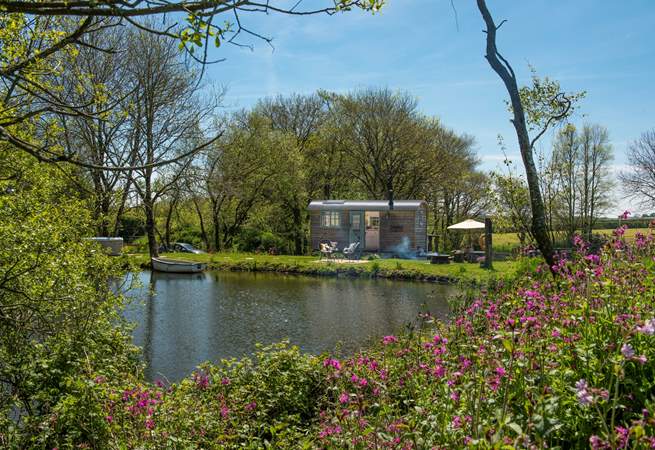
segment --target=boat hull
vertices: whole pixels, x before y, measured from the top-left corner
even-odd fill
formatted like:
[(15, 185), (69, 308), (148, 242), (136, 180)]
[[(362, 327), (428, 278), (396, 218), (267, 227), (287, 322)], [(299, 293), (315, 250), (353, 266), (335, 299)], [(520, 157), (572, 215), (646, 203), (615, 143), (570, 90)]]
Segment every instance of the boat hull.
[(207, 269), (207, 264), (187, 261), (172, 260), (157, 258), (151, 258), (152, 269), (159, 272), (180, 273), (197, 273), (202, 272)]

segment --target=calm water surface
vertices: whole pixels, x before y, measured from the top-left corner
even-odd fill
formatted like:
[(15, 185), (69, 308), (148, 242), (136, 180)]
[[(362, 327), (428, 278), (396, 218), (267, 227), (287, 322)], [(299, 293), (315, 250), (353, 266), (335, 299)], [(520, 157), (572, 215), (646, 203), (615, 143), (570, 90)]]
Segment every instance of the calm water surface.
[(137, 325), (133, 335), (136, 344), (142, 346), (147, 366), (146, 376), (151, 379), (164, 378), (175, 382), (188, 375), (201, 362), (248, 355), (255, 350), (255, 343), (270, 343), (288, 339), (304, 351), (315, 353), (332, 350), (340, 342), (344, 353), (352, 352), (373, 339), (398, 331), (406, 324), (415, 320), (419, 312), (426, 311), (443, 318), (447, 313), (447, 297), (455, 293), (455, 287), (434, 284), (380, 280), (321, 278), (259, 273), (212, 272), (201, 274), (169, 274), (145, 271), (138, 274), (144, 287), (131, 293), (136, 299), (126, 309), (125, 316)]

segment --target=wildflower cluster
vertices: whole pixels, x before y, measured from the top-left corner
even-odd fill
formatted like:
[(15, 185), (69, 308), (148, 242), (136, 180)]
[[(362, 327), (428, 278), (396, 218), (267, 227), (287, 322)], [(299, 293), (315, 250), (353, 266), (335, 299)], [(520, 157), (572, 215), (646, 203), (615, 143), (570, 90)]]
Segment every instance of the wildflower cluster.
[(589, 247), (580, 237), (575, 240), (576, 251), (571, 259), (560, 258), (552, 269), (558, 276), (552, 277), (547, 266), (508, 282), (502, 282), (461, 301), (447, 324), (423, 315), (424, 326), (410, 333), (382, 337), (378, 346), (349, 357), (304, 355), (296, 348), (281, 344), (258, 351), (254, 362), (249, 359), (225, 361), (217, 365), (205, 365), (181, 383), (167, 387), (126, 387), (121, 397), (102, 402), (115, 447), (178, 448), (274, 447), (279, 448), (388, 448), (531, 447), (622, 448), (655, 446), (655, 363), (655, 242), (652, 234), (638, 236), (629, 243), (620, 229), (599, 254), (588, 254)]

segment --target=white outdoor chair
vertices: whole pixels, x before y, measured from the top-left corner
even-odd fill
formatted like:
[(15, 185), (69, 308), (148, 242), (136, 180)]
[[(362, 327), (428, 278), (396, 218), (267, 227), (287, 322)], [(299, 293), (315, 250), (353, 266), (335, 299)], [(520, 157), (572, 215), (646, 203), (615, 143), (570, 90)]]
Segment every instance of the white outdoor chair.
[(343, 249), (343, 253), (346, 258), (351, 259), (356, 253), (357, 249), (359, 245), (359, 242), (353, 242), (348, 246)]
[(324, 255), (326, 259), (330, 259), (331, 255), (332, 255), (333, 251), (332, 247), (329, 244), (325, 243), (320, 243), (320, 249), (321, 259)]

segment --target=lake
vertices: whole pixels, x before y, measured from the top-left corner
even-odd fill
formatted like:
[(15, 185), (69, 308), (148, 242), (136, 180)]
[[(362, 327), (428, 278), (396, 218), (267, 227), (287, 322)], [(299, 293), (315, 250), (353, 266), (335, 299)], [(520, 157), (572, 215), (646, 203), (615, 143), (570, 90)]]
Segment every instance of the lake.
[(134, 343), (143, 347), (147, 378), (151, 380), (162, 378), (178, 382), (202, 362), (249, 355), (254, 351), (256, 343), (267, 344), (287, 339), (305, 351), (315, 354), (333, 350), (341, 342), (341, 353), (348, 354), (384, 335), (394, 333), (415, 320), (420, 312), (428, 311), (438, 318), (444, 318), (448, 312), (447, 297), (456, 293), (456, 287), (426, 283), (383, 280), (308, 277), (266, 273), (226, 272), (211, 272), (200, 274), (174, 274), (145, 271), (138, 274), (144, 287), (132, 291), (130, 295), (136, 299), (125, 309), (125, 317), (138, 325), (133, 333)]

